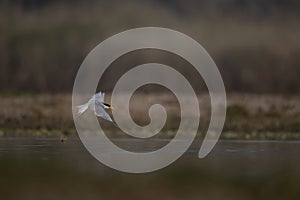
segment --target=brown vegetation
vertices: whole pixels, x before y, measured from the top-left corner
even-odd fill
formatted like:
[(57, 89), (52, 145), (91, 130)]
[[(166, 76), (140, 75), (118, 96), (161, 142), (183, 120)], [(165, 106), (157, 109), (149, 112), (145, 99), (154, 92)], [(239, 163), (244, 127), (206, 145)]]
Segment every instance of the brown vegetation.
[[(257, 139), (296, 139), (300, 137), (300, 113), (299, 96), (286, 97), (277, 95), (250, 95), (232, 94), (228, 98), (227, 116), (223, 136), (224, 138)], [(76, 134), (71, 111), (71, 95), (34, 95), (32, 96), (9, 96), (0, 98), (0, 120), (1, 134), (8, 136), (16, 135), (23, 136), (29, 135), (52, 136), (64, 134)], [(165, 127), (158, 137), (172, 137), (176, 132), (180, 119), (180, 113), (177, 100), (172, 96), (166, 94), (155, 96), (148, 94), (140, 94), (133, 96), (130, 109), (133, 119), (137, 123), (142, 125), (149, 123), (148, 112), (149, 106), (155, 103), (160, 103), (167, 109), (168, 117)], [(201, 114), (200, 126), (199, 131), (204, 132), (209, 122), (210, 114), (210, 101), (208, 95), (200, 95), (199, 98)], [(98, 120), (106, 130), (110, 136), (124, 137), (123, 133), (111, 124), (100, 119)]]

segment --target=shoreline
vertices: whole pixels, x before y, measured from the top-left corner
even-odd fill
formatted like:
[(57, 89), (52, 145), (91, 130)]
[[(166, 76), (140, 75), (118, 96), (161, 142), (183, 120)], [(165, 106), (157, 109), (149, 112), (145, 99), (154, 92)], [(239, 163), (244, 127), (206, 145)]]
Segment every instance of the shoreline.
[[(244, 94), (229, 94), (227, 99), (228, 101), (226, 119), (221, 137), (223, 139), (255, 139), (300, 140), (300, 112), (299, 95), (291, 96), (284, 96)], [(60, 94), (58, 95), (11, 96), (7, 97), (0, 96), (0, 130), (0, 137), (11, 136), (17, 137), (20, 136), (47, 137), (56, 136), (72, 136), (77, 135), (73, 119), (71, 107), (72, 103), (70, 94)], [(172, 138), (176, 133), (180, 120), (180, 112), (177, 101), (172, 95), (164, 94), (160, 95), (146, 94), (136, 94), (132, 98), (130, 110), (132, 119), (138, 124), (142, 126), (149, 123), (148, 112), (151, 105), (158, 103), (165, 107), (167, 114), (167, 120), (165, 125), (161, 132), (155, 137), (160, 138)], [(198, 132), (205, 133), (209, 124), (210, 114), (210, 103), (209, 96), (203, 94), (198, 96), (199, 104), (201, 115)], [(110, 123), (100, 119), (99, 122), (105, 133), (112, 137), (127, 137), (124, 133)], [(106, 97), (106, 101), (111, 102), (109, 93)], [(190, 97), (186, 96), (187, 103)], [(82, 119), (85, 120), (84, 114)]]
[[(300, 132), (254, 132), (250, 133), (227, 131), (229, 132), (223, 132), (220, 137), (220, 140), (244, 140), (249, 141), (247, 140), (268, 141), (300, 141)], [(70, 130), (66, 131), (56, 130), (32, 130), (34, 129), (22, 130), (0, 130), (0, 138), (59, 138), (63, 137), (72, 138), (78, 138), (78, 135), (75, 129)], [(131, 138), (138, 139), (140, 138), (135, 138), (124, 133), (120, 131), (105, 130), (105, 135), (111, 139), (122, 139)], [(176, 135), (176, 131), (163, 131), (152, 137), (145, 139), (172, 139)], [(199, 131), (194, 139), (204, 139)]]

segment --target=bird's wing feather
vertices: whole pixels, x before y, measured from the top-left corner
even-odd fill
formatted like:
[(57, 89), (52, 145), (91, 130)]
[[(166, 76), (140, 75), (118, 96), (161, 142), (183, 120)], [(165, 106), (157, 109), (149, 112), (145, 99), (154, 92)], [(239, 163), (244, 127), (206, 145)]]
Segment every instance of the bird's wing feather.
[(96, 104), (100, 104), (104, 102), (104, 98), (105, 94), (106, 93), (101, 92), (97, 93), (94, 95), (95, 101)]
[(96, 104), (101, 105), (104, 101), (104, 93), (100, 92), (95, 94), (94, 94), (88, 102), (91, 106), (91, 104)]
[(109, 121), (113, 122), (113, 121), (109, 115), (107, 112), (106, 114), (106, 112), (102, 106), (95, 105), (94, 110), (94, 111), (96, 115), (97, 116)]

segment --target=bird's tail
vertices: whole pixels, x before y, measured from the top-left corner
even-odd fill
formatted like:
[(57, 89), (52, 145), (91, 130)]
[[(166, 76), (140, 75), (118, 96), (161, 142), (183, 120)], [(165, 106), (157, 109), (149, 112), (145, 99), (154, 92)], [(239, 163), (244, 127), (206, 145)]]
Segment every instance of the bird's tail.
[(88, 103), (85, 104), (77, 106), (78, 110), (77, 115), (79, 116), (88, 109), (89, 105)]

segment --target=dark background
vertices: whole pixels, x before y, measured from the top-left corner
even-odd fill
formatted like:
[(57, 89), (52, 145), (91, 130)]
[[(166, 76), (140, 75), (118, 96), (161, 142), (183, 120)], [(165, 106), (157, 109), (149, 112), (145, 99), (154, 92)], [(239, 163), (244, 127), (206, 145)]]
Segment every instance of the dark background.
[[(177, 0), (123, 1), (63, 0), (1, 0), (0, 5), (0, 93), (71, 93), (76, 73), (86, 55), (99, 43), (112, 35), (131, 28), (147, 26), (159, 26), (178, 30), (190, 36), (203, 45), (215, 61), (222, 74), (227, 92), (295, 94), (300, 92), (300, 42), (299, 38), (300, 32), (299, 14), (300, 6), (299, 0), (280, 0), (219, 0), (181, 1)], [(131, 60), (154, 61), (172, 64), (177, 58), (155, 54), (147, 55), (136, 53)], [(109, 77), (118, 77), (118, 71), (110, 70), (105, 74)], [(103, 90), (111, 90), (112, 85), (103, 85)], [(135, 63), (129, 59), (125, 66), (129, 66)], [(200, 92), (203, 87), (199, 87)]]

